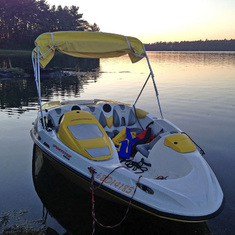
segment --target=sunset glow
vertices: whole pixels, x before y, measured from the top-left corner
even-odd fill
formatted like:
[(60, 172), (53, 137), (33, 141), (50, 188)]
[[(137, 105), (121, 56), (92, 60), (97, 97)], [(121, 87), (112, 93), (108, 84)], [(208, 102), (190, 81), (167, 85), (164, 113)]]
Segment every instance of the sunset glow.
[(84, 0), (77, 1), (73, 0), (68, 1), (62, 0), (48, 0), (48, 4), (59, 6), (57, 5), (68, 6), (75, 5), (79, 7), (79, 11), (83, 14), (83, 19), (87, 20), (90, 23), (95, 23), (99, 26), (101, 31), (106, 32), (110, 32), (134, 36), (140, 38), (143, 42), (148, 43), (159, 41), (168, 41), (199, 40), (230, 39), (235, 38), (235, 0), (225, 0), (221, 1), (215, 0), (202, 0), (194, 1), (182, 0), (174, 1), (176, 0), (156, 1), (152, 0), (138, 1), (127, 1), (121, 0), (117, 1), (103, 0), (98, 1)]

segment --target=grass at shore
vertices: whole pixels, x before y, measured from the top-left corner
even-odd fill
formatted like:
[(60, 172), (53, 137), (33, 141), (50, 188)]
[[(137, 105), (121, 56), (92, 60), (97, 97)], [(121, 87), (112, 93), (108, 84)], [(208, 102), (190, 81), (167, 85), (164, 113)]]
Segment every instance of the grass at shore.
[(13, 211), (9, 211), (5, 213), (0, 216), (0, 235), (8, 235), (10, 234), (19, 235), (23, 234), (28, 235), (41, 235), (46, 234), (47, 227), (46, 227), (44, 219), (39, 219), (34, 221), (28, 220), (24, 216), (30, 212), (26, 210), (15, 210)]

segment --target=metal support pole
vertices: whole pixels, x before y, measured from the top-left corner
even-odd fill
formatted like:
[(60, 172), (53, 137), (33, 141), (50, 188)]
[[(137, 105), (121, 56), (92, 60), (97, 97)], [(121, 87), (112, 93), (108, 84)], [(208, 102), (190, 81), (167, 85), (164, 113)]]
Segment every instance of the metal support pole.
[(150, 63), (149, 59), (146, 52), (145, 47), (144, 49), (147, 61), (150, 71), (154, 87), (157, 99), (160, 112), (161, 116), (162, 120), (163, 119), (163, 115), (161, 107), (160, 102), (158, 95), (158, 92), (154, 77), (154, 76)]
[(144, 85), (141, 90), (133, 106), (135, 106), (139, 98), (142, 93), (142, 92), (144, 89), (148, 81), (151, 74), (150, 73), (146, 80)]
[(40, 71), (39, 54), (39, 49), (37, 44), (37, 51), (35, 57), (35, 65), (34, 63), (35, 67), (34, 69), (35, 75), (34, 73), (35, 77), (35, 80), (38, 94), (38, 98), (39, 102), (41, 115), (42, 121), (42, 125), (44, 130), (46, 126), (45, 123), (45, 121), (43, 115), (42, 105), (41, 100), (41, 93), (40, 76)]

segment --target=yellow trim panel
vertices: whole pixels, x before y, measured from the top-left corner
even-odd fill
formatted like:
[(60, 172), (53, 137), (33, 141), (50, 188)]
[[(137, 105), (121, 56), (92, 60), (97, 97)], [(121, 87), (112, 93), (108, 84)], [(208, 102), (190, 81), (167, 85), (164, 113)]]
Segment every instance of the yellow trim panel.
[(183, 134), (174, 134), (165, 138), (164, 144), (169, 147), (170, 147), (176, 151), (179, 152), (183, 153), (192, 152), (196, 150), (196, 146), (193, 143), (189, 138), (187, 135)]
[(79, 111), (76, 110), (65, 113), (61, 120), (58, 133), (58, 138), (66, 145), (73, 150), (86, 157), (92, 160), (104, 160), (108, 159), (112, 157), (112, 150), (111, 143), (108, 136), (103, 128), (94, 116), (88, 112), (79, 110)]

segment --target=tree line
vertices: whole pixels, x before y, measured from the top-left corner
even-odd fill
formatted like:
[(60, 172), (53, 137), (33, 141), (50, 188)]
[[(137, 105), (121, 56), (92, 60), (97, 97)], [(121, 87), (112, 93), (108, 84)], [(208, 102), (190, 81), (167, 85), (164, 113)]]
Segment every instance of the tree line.
[(55, 31), (65, 31), (69, 30), (74, 31), (99, 31), (99, 27), (95, 24), (91, 24), (82, 18), (83, 14), (79, 13), (79, 7), (75, 6), (68, 7), (56, 6), (55, 5), (51, 6), (47, 4), (46, 0), (0, 0), (0, 49), (32, 49), (34, 45), (33, 42), (41, 33)]
[(226, 40), (207, 40), (203, 41), (201, 40), (195, 41), (191, 41), (171, 42), (158, 42), (150, 44), (145, 44), (146, 50), (151, 51), (235, 51), (235, 39), (228, 40), (224, 39)]

